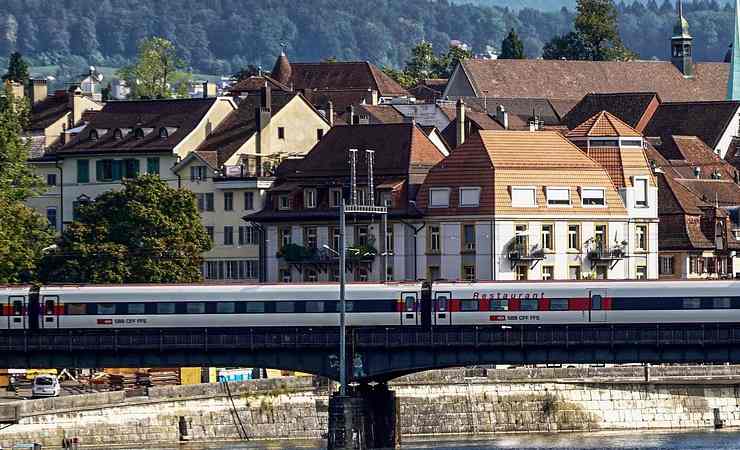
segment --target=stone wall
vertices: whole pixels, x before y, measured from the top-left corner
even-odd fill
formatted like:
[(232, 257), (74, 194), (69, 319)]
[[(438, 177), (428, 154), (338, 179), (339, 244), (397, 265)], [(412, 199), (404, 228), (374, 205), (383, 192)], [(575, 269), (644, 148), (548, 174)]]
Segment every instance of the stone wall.
[[(687, 429), (713, 426), (715, 407), (727, 427), (740, 426), (740, 388), (731, 379), (734, 368), (705, 368), (704, 376), (715, 380), (674, 380), (672, 374), (702, 373), (681, 368), (652, 368), (653, 382), (642, 382), (643, 368), (600, 369), (578, 374), (571, 369), (452, 370), (422, 373), (397, 380), (391, 385), (400, 399), (401, 432), (404, 436), (443, 434), (610, 429)], [(251, 439), (320, 439), (326, 433), (328, 400), (326, 388), (315, 386), (311, 377), (229, 383), (230, 397), (222, 384), (151, 388), (146, 396), (128, 398), (121, 392), (106, 393), (19, 402), (0, 406), (0, 417), (21, 416), (20, 423), (0, 432), (0, 446), (9, 447), (14, 443), (37, 441), (50, 448), (59, 447), (64, 437), (79, 437), (84, 445), (107, 447), (117, 444), (172, 443), (179, 440), (178, 419), (184, 416), (191, 439), (197, 441), (236, 440), (245, 434)]]

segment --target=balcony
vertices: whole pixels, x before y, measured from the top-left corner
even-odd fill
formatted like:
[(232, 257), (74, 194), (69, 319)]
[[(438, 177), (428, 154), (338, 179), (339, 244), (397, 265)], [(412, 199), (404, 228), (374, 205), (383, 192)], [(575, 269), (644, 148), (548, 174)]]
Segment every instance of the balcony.
[(622, 260), (626, 257), (625, 246), (620, 244), (608, 247), (598, 242), (595, 246), (588, 251), (587, 255), (591, 263), (592, 270), (596, 264), (608, 263), (613, 269), (617, 262)]
[(518, 263), (526, 263), (533, 266), (539, 261), (544, 260), (546, 256), (544, 250), (538, 246), (531, 247), (524, 241), (514, 239), (507, 245), (506, 252), (508, 259), (510, 260), (512, 270)]

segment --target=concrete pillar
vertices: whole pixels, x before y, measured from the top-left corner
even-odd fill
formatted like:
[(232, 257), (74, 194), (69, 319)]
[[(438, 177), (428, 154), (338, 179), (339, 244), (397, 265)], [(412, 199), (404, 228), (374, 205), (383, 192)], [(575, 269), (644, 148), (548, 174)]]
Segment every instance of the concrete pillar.
[(336, 393), (329, 399), (329, 426), (327, 450), (350, 450), (395, 449), (400, 448), (400, 432), (398, 419), (399, 411), (399, 403), (394, 392), (388, 389), (386, 383), (372, 387), (364, 385), (344, 398)]

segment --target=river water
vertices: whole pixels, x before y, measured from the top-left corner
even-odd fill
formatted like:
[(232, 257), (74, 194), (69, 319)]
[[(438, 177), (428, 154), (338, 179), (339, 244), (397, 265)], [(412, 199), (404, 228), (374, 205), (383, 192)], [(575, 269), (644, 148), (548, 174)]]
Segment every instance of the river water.
[[(403, 444), (403, 450), (442, 449), (467, 450), (520, 449), (561, 449), (578, 450), (593, 449), (690, 450), (719, 450), (740, 449), (740, 430), (730, 430), (687, 432), (648, 432), (632, 431), (577, 433), (524, 434), (509, 434), (493, 437), (430, 438), (426, 440), (418, 439)], [(254, 443), (221, 445), (213, 445), (208, 447), (186, 446), (188, 450), (214, 449), (221, 450), (295, 450), (302, 449), (317, 450), (325, 448), (323, 442), (289, 442)]]

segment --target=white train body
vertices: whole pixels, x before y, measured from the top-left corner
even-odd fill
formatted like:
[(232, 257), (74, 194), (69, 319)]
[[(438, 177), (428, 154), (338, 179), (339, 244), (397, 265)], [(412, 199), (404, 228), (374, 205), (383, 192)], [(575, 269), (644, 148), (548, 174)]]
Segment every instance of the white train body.
[[(347, 325), (355, 326), (523, 326), (582, 324), (674, 323), (715, 323), (740, 322), (740, 281), (599, 281), (557, 282), (420, 283), (347, 284)], [(0, 330), (153, 328), (334, 327), (339, 323), (339, 288), (337, 284), (312, 284), (256, 285), (160, 285), (0, 287)]]

